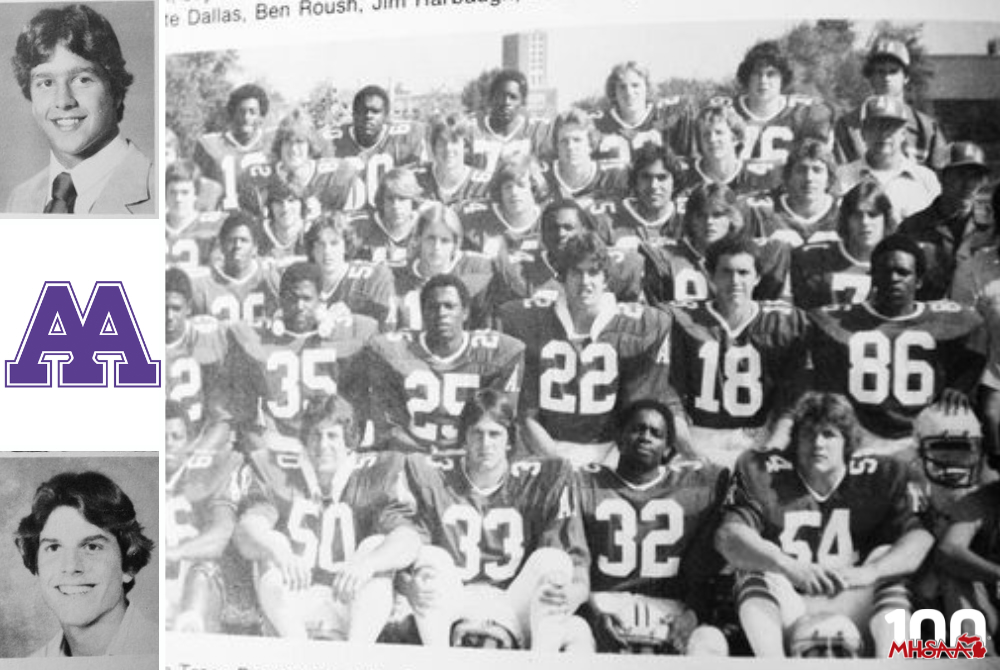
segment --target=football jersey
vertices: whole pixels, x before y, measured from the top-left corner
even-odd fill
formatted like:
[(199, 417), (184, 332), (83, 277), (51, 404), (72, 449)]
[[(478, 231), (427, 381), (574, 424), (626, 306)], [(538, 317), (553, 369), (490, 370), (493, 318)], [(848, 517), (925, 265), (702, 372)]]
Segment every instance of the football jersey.
[(546, 160), (551, 153), (550, 125), (547, 120), (520, 115), (511, 125), (509, 132), (505, 134), (499, 134), (492, 127), (487, 114), (479, 115), (472, 127), (471, 154), (466, 162), (492, 179), (501, 162), (511, 160), (517, 156), (532, 156), (541, 161)]
[(334, 577), (352, 557), (361, 541), (379, 532), (379, 517), (384, 508), (397, 497), (402, 474), (403, 456), (396, 453), (353, 453), (340, 465), (327, 486), (323, 486), (306, 453), (274, 450), (257, 450), (250, 457), (254, 473), (245, 508), (262, 512), (274, 520), (274, 529), (288, 538), (293, 553), (312, 568), (312, 584), (331, 584)]
[(469, 331), (460, 350), (448, 358), (440, 358), (427, 349), (420, 332), (402, 331), (386, 333), (372, 339), (365, 353), (365, 371), (370, 387), (370, 417), (374, 423), (376, 444), (392, 440), (394, 434), (399, 433), (425, 451), (447, 450), (456, 446), (458, 417), (465, 403), (480, 389), (491, 388), (506, 394), (516, 406), (524, 369), (524, 344), (495, 330)]
[(780, 185), (781, 174), (779, 169), (763, 172), (750, 170), (748, 162), (741, 162), (737, 170), (722, 180), (716, 179), (705, 172), (701, 165), (700, 159), (696, 159), (678, 178), (675, 186), (674, 195), (678, 207), (682, 214), (686, 211), (686, 203), (693, 191), (704, 184), (719, 183), (725, 185), (738, 195), (748, 195), (772, 190)]
[(455, 186), (445, 189), (440, 185), (435, 174), (432, 163), (422, 166), (414, 171), (417, 181), (426, 197), (453, 207), (457, 207), (468, 201), (487, 198), (491, 176), (483, 171), (470, 167), (465, 177)]
[[(656, 305), (671, 302), (687, 302), (707, 299), (714, 295), (714, 289), (702, 254), (697, 251), (685, 237), (675, 241), (665, 238), (641, 244), (639, 250), (644, 260), (643, 291), (648, 303)], [(760, 281), (752, 293), (755, 300), (774, 300), (784, 297), (791, 256), (789, 246), (777, 239), (753, 239), (759, 250), (761, 267)]]
[(800, 561), (832, 568), (841, 568), (861, 564), (873, 549), (881, 545), (892, 544), (907, 532), (924, 527), (921, 515), (926, 505), (922, 488), (911, 480), (907, 466), (892, 458), (876, 456), (857, 456), (848, 460), (846, 476), (831, 493), (824, 497), (818, 496), (807, 487), (793, 465), (793, 456), (784, 451), (751, 451), (742, 454), (737, 463), (724, 508), (723, 523), (742, 523), (756, 530), (766, 540), (780, 547), (784, 553)]
[(330, 129), (325, 134), (332, 143), (335, 156), (339, 158), (345, 158), (359, 174), (361, 183), (360, 191), (363, 195), (353, 208), (364, 206), (375, 207), (375, 195), (382, 178), (387, 172), (397, 167), (414, 166), (427, 161), (428, 155), (425, 139), (426, 130), (422, 124), (417, 122), (394, 121), (386, 123), (377, 141), (369, 147), (364, 147), (356, 140), (353, 125), (346, 124), (336, 129)]
[(778, 239), (794, 248), (810, 242), (826, 239), (836, 239), (839, 215), (839, 206), (835, 198), (831, 198), (828, 207), (819, 214), (809, 218), (801, 217), (790, 209), (786, 193), (778, 193), (752, 195), (747, 197), (742, 204), (741, 209), (744, 215), (745, 225), (752, 233), (754, 237)]
[[(979, 528), (969, 546), (975, 554), (995, 564), (1000, 563), (1000, 482), (994, 481), (983, 485), (960, 499), (949, 511), (948, 515), (954, 523), (980, 523)], [(993, 603), (996, 603), (1000, 596), (992, 592)]]
[(616, 167), (603, 167), (595, 163), (593, 173), (586, 183), (575, 187), (567, 184), (561, 176), (557, 161), (543, 166), (543, 174), (548, 186), (549, 192), (554, 200), (563, 200), (570, 199), (575, 200), (586, 208), (595, 201), (619, 199), (625, 197), (628, 192), (628, 177), (625, 169)]
[(169, 222), (165, 222), (166, 260), (166, 267), (178, 267), (190, 276), (197, 269), (211, 264), (213, 252), (217, 247), (217, 237), (222, 223), (226, 216), (223, 212), (200, 212), (191, 221), (178, 228), (174, 228)]
[(969, 340), (981, 326), (981, 318), (972, 310), (949, 301), (917, 302), (915, 311), (906, 317), (890, 318), (877, 313), (868, 302), (855, 305), (829, 306), (810, 312), (815, 325), (810, 346), (816, 375), (814, 385), (819, 389), (843, 394), (851, 401), (863, 426), (880, 437), (895, 439), (910, 435), (913, 420), (922, 409), (936, 400), (943, 388), (951, 386), (957, 379), (982, 369), (984, 357), (968, 348)]
[(183, 334), (177, 341), (166, 343), (166, 398), (182, 403), (195, 435), (206, 421), (208, 409), (217, 407), (215, 399), (220, 390), (218, 386), (220, 373), (227, 349), (226, 329), (214, 317), (202, 315), (189, 318)]
[[(318, 330), (300, 334), (285, 331), (281, 320), (275, 320), (270, 326), (252, 327), (243, 323), (233, 324), (230, 329), (229, 350), (225, 363), (227, 402), (226, 409), (236, 424), (245, 426), (263, 418), (266, 427), (287, 436), (299, 438), (302, 414), (311, 402), (338, 394), (355, 405), (365, 397), (360, 353), (365, 344), (378, 330), (376, 322), (368, 317), (357, 315), (324, 322)], [(258, 418), (258, 406), (264, 416)]]
[(734, 331), (708, 300), (700, 303), (677, 303), (670, 307), (674, 320), (671, 355), (673, 385), (681, 397), (693, 425), (714, 429), (755, 428), (764, 425), (773, 413), (782, 411), (791, 403), (794, 384), (788, 383), (805, 368), (808, 320), (803, 311), (781, 302), (757, 302), (752, 316)]
[(589, 210), (591, 215), (601, 222), (601, 227), (609, 229), (612, 243), (616, 248), (635, 250), (644, 242), (657, 241), (671, 236), (671, 232), (680, 228), (678, 209), (672, 205), (657, 219), (651, 221), (640, 214), (636, 198), (629, 198), (599, 201), (592, 203)]
[(540, 241), (540, 221), (541, 209), (538, 210), (538, 216), (529, 225), (518, 228), (508, 221), (497, 204), (484, 200), (474, 200), (463, 204), (458, 211), (464, 232), (463, 249), (481, 253), (491, 258), (495, 258), (504, 253), (509, 254), (516, 252), (528, 241), (532, 241), (536, 249)]
[[(165, 518), (164, 539), (168, 547), (176, 547), (199, 536), (211, 527), (214, 510), (219, 505), (231, 509), (234, 518), (243, 495), (246, 475), (243, 457), (233, 450), (227, 448), (211, 451), (195, 450), (174, 473), (169, 473), (165, 488)], [(169, 599), (176, 606), (180, 606), (187, 573), (193, 562), (188, 560), (167, 562), (164, 580)], [(228, 549), (227, 554), (235, 554)]]
[(600, 464), (588, 464), (577, 472), (578, 502), (591, 555), (590, 584), (592, 592), (619, 591), (683, 600), (689, 590), (681, 572), (685, 561), (704, 562), (713, 558), (705, 540), (714, 530), (720, 503), (728, 478), (726, 472), (704, 461), (675, 458), (662, 467), (656, 480), (640, 486), (622, 479), (615, 471)]
[(238, 205), (238, 184), (254, 166), (265, 166), (270, 173), (270, 166), (273, 136), (269, 131), (260, 131), (246, 144), (242, 144), (235, 139), (231, 132), (206, 133), (199, 138), (194, 149), (193, 158), (205, 177), (222, 185), (224, 194), (222, 209), (236, 209)]
[(464, 583), (484, 583), (505, 589), (518, 574), (526, 559), (537, 549), (548, 546), (569, 552), (577, 572), (585, 574), (589, 558), (581, 521), (574, 501), (569, 463), (556, 459), (515, 461), (510, 464), (508, 474), (498, 488), (488, 493), (478, 490), (467, 479), (460, 459), (433, 459), (424, 455), (415, 454), (407, 457), (405, 469), (408, 487), (413, 499), (409, 518), (404, 514), (387, 514), (386, 523), (392, 526), (408, 523), (416, 526), (429, 543), (448, 550)]
[[(447, 273), (455, 276), (462, 280), (468, 290), (469, 296), (469, 316), (466, 326), (470, 329), (479, 329), (487, 326), (491, 309), (487, 292), (493, 278), (493, 265), (489, 259), (479, 253), (462, 251), (458, 253)], [(420, 293), (423, 286), (431, 278), (421, 275), (418, 269), (419, 261), (414, 259), (410, 264), (393, 269), (395, 292), (398, 297), (398, 316), (396, 323), (400, 329), (423, 330), (423, 325), (420, 304)]]
[(811, 242), (793, 250), (790, 275), (793, 304), (803, 309), (811, 309), (827, 305), (841, 305), (864, 302), (868, 297), (870, 289), (870, 263), (856, 259), (850, 255), (840, 238)]
[(827, 142), (832, 141), (834, 114), (830, 106), (819, 100), (797, 94), (783, 95), (784, 103), (779, 111), (767, 118), (757, 116), (747, 108), (745, 96), (738, 96), (733, 101), (734, 108), (747, 123), (741, 157), (747, 161), (747, 170), (758, 175), (763, 175), (785, 164), (791, 146), (807, 137)]
[(267, 206), (269, 194), (273, 189), (289, 187), (298, 199), (304, 202), (314, 198), (319, 204), (320, 211), (311, 212), (305, 217), (310, 220), (323, 212), (333, 212), (359, 208), (364, 203), (358, 199), (359, 186), (357, 169), (347, 161), (327, 157), (313, 161), (314, 170), (308, 182), (302, 185), (290, 183), (287, 175), (281, 164), (276, 165), (269, 173), (266, 179), (251, 179), (252, 172), (239, 183), (240, 208), (261, 218), (269, 217)]
[(277, 271), (272, 264), (258, 262), (254, 269), (241, 279), (231, 277), (218, 267), (213, 267), (193, 278), (192, 287), (192, 312), (196, 314), (208, 314), (224, 322), (241, 322), (258, 325), (275, 313), (278, 307), (278, 297), (279, 279)]
[(413, 234), (413, 227), (401, 238), (394, 238), (386, 228), (378, 212), (373, 210), (361, 210), (350, 215), (349, 221), (353, 240), (351, 258), (396, 267), (405, 265), (409, 257), (409, 250)]
[(396, 301), (392, 274), (385, 265), (356, 260), (348, 262), (347, 272), (333, 288), (322, 290), (320, 298), (328, 307), (341, 302), (353, 313), (370, 317), (380, 324), (385, 324), (391, 319)]
[[(491, 304), (498, 307), (511, 300), (522, 300), (535, 297), (552, 302), (564, 291), (544, 249), (538, 241), (527, 238), (518, 251), (498, 256), (494, 267), (495, 275), (489, 292)], [(636, 251), (608, 248), (609, 264), (607, 274), (608, 289), (620, 302), (637, 302), (642, 295), (643, 259)]]
[(507, 303), (499, 310), (502, 329), (525, 344), (525, 384), (521, 398), (520, 412), (535, 412), (538, 421), (553, 439), (577, 443), (603, 442), (612, 439), (617, 410), (640, 398), (663, 398), (671, 393), (668, 385), (671, 320), (669, 314), (635, 303), (619, 303), (606, 293), (601, 310), (588, 333), (576, 333), (565, 302), (561, 299), (553, 302), (541, 297)]
[(676, 156), (687, 156), (691, 155), (690, 103), (677, 96), (661, 99), (649, 105), (646, 114), (636, 123), (630, 124), (621, 119), (614, 107), (604, 110), (595, 120), (595, 125), (601, 136), (595, 151), (595, 157), (603, 166), (626, 168), (631, 164), (633, 152), (649, 142), (659, 146), (666, 145)]

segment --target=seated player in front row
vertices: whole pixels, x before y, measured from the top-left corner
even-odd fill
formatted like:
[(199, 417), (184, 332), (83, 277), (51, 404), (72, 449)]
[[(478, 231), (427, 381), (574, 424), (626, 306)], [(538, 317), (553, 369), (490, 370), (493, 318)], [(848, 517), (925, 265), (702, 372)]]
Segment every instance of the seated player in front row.
[[(496, 646), (547, 651), (592, 651), (593, 642), (588, 626), (572, 613), (587, 599), (589, 557), (580, 515), (573, 497), (570, 464), (560, 460), (509, 460), (515, 439), (514, 405), (501, 393), (488, 389), (479, 393), (464, 406), (459, 421), (459, 434), (466, 456), (443, 460), (416, 454), (407, 458), (405, 471), (412, 500), (385, 513), (386, 529), (415, 528), (431, 547), (423, 547), (424, 556), (435, 556), (433, 562), (421, 559), (405, 590), (416, 612), (437, 608), (437, 627), (418, 626), (423, 644), (437, 644), (450, 637), (452, 646)], [(413, 548), (400, 552), (410, 557)]]
[[(789, 448), (781, 451), (748, 451), (738, 461), (715, 542), (722, 555), (741, 572), (736, 595), (739, 618), (755, 655), (772, 657), (808, 653), (809, 640), (799, 636), (817, 623), (811, 616), (821, 614), (841, 620), (844, 640), (859, 642), (859, 630), (870, 634), (875, 658), (887, 658), (894, 632), (884, 615), (895, 609), (912, 610), (903, 580), (917, 570), (935, 541), (921, 518), (925, 503), (921, 488), (912, 481), (907, 466), (892, 458), (853, 455), (858, 443), (858, 423), (852, 407), (842, 395), (807, 393), (795, 407)], [(860, 656), (862, 649), (854, 643), (855, 648), (841, 651)]]
[(592, 463), (577, 471), (578, 499), (591, 556), (589, 610), (599, 652), (629, 653), (678, 653), (690, 655), (728, 655), (728, 643), (720, 630), (712, 626), (699, 625), (695, 607), (708, 605), (704, 597), (710, 589), (705, 580), (722, 567), (722, 561), (711, 545), (728, 473), (702, 460), (684, 458), (676, 448), (673, 413), (657, 400), (640, 400), (620, 411), (617, 441), (620, 456), (616, 469)]

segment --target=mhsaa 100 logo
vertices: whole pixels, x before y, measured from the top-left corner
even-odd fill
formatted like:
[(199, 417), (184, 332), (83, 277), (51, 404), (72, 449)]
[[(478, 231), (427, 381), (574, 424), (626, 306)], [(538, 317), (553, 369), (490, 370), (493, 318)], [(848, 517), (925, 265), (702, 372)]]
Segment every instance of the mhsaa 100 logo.
[[(942, 657), (953, 658), (985, 658), (986, 623), (985, 616), (979, 610), (963, 609), (955, 612), (951, 618), (946, 632), (944, 615), (939, 611), (930, 609), (921, 609), (911, 615), (909, 621), (909, 637), (907, 638), (906, 609), (895, 609), (885, 615), (885, 620), (893, 626), (893, 641), (889, 654), (889, 659), (899, 654), (906, 658), (916, 658), (937, 659)], [(921, 638), (921, 626), (926, 621), (933, 623), (934, 633), (933, 639), (925, 642)], [(967, 621), (973, 622), (975, 634), (961, 632), (961, 624)], [(950, 645), (945, 645), (945, 634), (950, 631)]]

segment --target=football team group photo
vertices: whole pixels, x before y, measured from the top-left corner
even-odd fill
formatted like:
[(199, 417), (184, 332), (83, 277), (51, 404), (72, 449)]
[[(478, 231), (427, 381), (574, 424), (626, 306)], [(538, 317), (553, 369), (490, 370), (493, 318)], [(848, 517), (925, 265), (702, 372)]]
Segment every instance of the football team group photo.
[[(720, 27), (719, 34), (741, 35), (722, 76), (706, 76), (693, 62), (605, 54), (603, 44), (630, 44), (626, 28), (613, 27), (589, 44), (571, 29), (473, 36), (467, 63), (450, 58), (437, 80), (418, 65), (446, 52), (447, 38), (353, 46), (330, 45), (329, 58), (303, 69), (318, 46), (173, 54), (166, 61), (165, 252), (165, 585), (168, 632), (589, 654), (888, 658), (899, 635), (893, 621), (919, 610), (981, 613), (956, 622), (990, 656), (1000, 625), (1000, 237), (994, 213), (1000, 208), (1000, 23), (972, 56), (947, 53), (944, 25), (824, 20)], [(947, 633), (929, 624), (907, 635), (937, 640)]]

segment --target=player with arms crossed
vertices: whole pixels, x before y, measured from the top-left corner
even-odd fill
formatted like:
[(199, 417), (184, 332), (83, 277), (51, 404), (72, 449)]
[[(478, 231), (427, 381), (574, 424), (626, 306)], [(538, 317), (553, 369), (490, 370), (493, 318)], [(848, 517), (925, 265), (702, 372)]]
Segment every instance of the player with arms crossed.
[(668, 308), (674, 317), (671, 356), (671, 383), (684, 402), (688, 420), (678, 419), (686, 436), (688, 421), (691, 426), (691, 444), (696, 454), (730, 467), (740, 452), (770, 438), (780, 440), (787, 425), (787, 415), (799, 384), (796, 380), (805, 366), (808, 320), (804, 312), (783, 302), (758, 302), (753, 299), (753, 291), (760, 279), (760, 255), (757, 245), (750, 240), (729, 236), (713, 244), (706, 252), (706, 267), (712, 278), (714, 299), (694, 303), (678, 303)]
[(808, 393), (795, 408), (789, 447), (782, 451), (749, 451), (739, 459), (727, 499), (723, 520), (715, 538), (718, 549), (741, 573), (737, 588), (737, 604), (741, 623), (756, 656), (813, 655), (830, 641), (810, 638), (819, 614), (842, 623), (841, 655), (859, 656), (862, 652), (860, 629), (871, 633), (876, 658), (887, 658), (893, 639), (893, 627), (885, 621), (885, 614), (896, 609), (912, 610), (903, 579), (917, 570), (935, 541), (919, 517), (924, 505), (920, 487), (910, 480), (907, 467), (892, 458), (856, 455), (858, 423), (848, 400), (836, 394)]
[(379, 85), (367, 85), (355, 94), (352, 104), (353, 122), (329, 133), (336, 157), (345, 159), (360, 175), (362, 186), (360, 190), (364, 195), (358, 204), (377, 207), (376, 194), (382, 179), (391, 169), (407, 166), (413, 167), (427, 160), (427, 149), (424, 137), (425, 130), (422, 124), (408, 121), (390, 122), (391, 107), (388, 92)]
[(442, 461), (418, 454), (407, 457), (405, 473), (412, 501), (386, 513), (386, 528), (415, 527), (427, 543), (448, 553), (435, 562), (434, 579), (422, 579), (419, 569), (405, 590), (416, 612), (433, 607), (443, 611), (434, 618), (444, 630), (420, 630), (424, 643), (450, 635), (452, 646), (496, 646), (548, 651), (592, 651), (594, 643), (586, 623), (572, 614), (586, 599), (589, 556), (580, 517), (574, 501), (570, 465), (561, 460), (509, 460), (515, 439), (514, 404), (503, 394), (489, 388), (476, 394), (463, 408), (458, 423), (459, 439), (466, 456)]
[(223, 322), (242, 322), (257, 326), (277, 310), (277, 273), (272, 262), (266, 262), (257, 255), (263, 232), (257, 220), (249, 214), (237, 211), (229, 214), (219, 230), (218, 243), (222, 258), (221, 263), (202, 270), (193, 277), (194, 299), (191, 310), (197, 314), (211, 315)]
[(591, 556), (589, 602), (599, 651), (728, 655), (728, 644), (718, 628), (698, 625), (698, 615), (690, 605), (699, 601), (707, 586), (702, 580), (723, 564), (710, 545), (728, 475), (708, 462), (683, 458), (676, 448), (673, 413), (658, 400), (646, 399), (634, 403), (620, 412), (617, 440), (620, 458), (616, 469), (592, 463), (577, 471), (578, 499)]
[(229, 349), (224, 366), (224, 386), (226, 398), (222, 415), (240, 431), (243, 450), (248, 454), (261, 447), (279, 448), (281, 444), (297, 443), (301, 430), (302, 413), (313, 399), (337, 394), (354, 403), (361, 402), (365, 395), (360, 353), (365, 344), (378, 330), (378, 324), (367, 316), (329, 313), (321, 305), (322, 272), (317, 265), (302, 262), (291, 265), (283, 272), (279, 289), (280, 310), (270, 322), (254, 327), (242, 323), (232, 324), (229, 333)]
[(583, 232), (570, 237), (557, 259), (561, 293), (554, 301), (540, 296), (502, 306), (499, 318), (504, 331), (525, 343), (525, 387), (521, 397), (520, 417), (525, 427), (525, 441), (532, 453), (552, 457), (562, 457), (578, 464), (616, 459), (613, 440), (614, 416), (620, 407), (641, 397), (662, 398), (670, 394), (668, 383), (671, 318), (665, 313), (637, 303), (620, 303), (608, 290), (609, 252), (594, 232)]
[(232, 581), (246, 575), (245, 564), (228, 546), (237, 522), (237, 509), (241, 501), (245, 477), (243, 456), (228, 448), (208, 450), (197, 448), (184, 407), (175, 401), (166, 400), (165, 442), (166, 570), (164, 581), (167, 598), (167, 630), (186, 632), (221, 632), (223, 624), (222, 616), (227, 604), (227, 579)]
[(831, 239), (813, 240), (793, 250), (790, 277), (793, 303), (803, 309), (811, 309), (827, 305), (840, 305), (863, 302), (868, 298), (871, 286), (870, 261), (872, 252), (879, 242), (894, 231), (892, 203), (876, 181), (866, 180), (861, 182), (845, 196), (840, 206), (835, 237)]
[(458, 440), (456, 425), (461, 410), (467, 400), (479, 389), (491, 388), (508, 393), (516, 400), (524, 371), (524, 344), (509, 336), (492, 330), (466, 330), (470, 299), (467, 287), (459, 277), (451, 274), (439, 274), (428, 280), (419, 291), (424, 329), (385, 333), (373, 339), (366, 350), (364, 368), (370, 390), (370, 417), (374, 424), (376, 445), (384, 448), (433, 453), (454, 449)]
[(687, 156), (691, 154), (689, 123), (691, 115), (686, 102), (677, 96), (656, 100), (653, 95), (654, 91), (648, 69), (635, 61), (629, 61), (615, 65), (605, 82), (605, 97), (611, 103), (594, 122), (601, 136), (595, 152), (602, 166), (625, 168), (633, 161), (633, 152), (648, 143), (667, 147), (678, 155)]
[(848, 396), (867, 432), (863, 447), (881, 453), (901, 452), (900, 457), (909, 460), (915, 455), (912, 432), (914, 418), (928, 405), (940, 402), (947, 408), (967, 407), (986, 360), (982, 354), (969, 348), (976, 330), (981, 327), (982, 319), (972, 310), (949, 301), (921, 302), (914, 299), (925, 271), (924, 256), (917, 242), (897, 234), (884, 238), (871, 253), (872, 292), (867, 302), (851, 305), (826, 307), (811, 313), (814, 326), (810, 348), (816, 375), (814, 387)]
[(477, 116), (472, 131), (471, 165), (491, 177), (503, 161), (519, 156), (532, 156), (537, 160), (546, 160), (550, 151), (550, 126), (547, 121), (530, 117), (525, 108), (528, 96), (528, 81), (524, 74), (517, 70), (503, 69), (495, 75), (489, 86), (488, 109)]
[(226, 108), (230, 128), (222, 132), (206, 133), (200, 137), (194, 149), (193, 160), (200, 168), (205, 177), (222, 184), (224, 190), (223, 209), (236, 209), (238, 205), (238, 184), (242, 176), (257, 166), (269, 169), (271, 145), (271, 137), (262, 127), (269, 110), (269, 99), (267, 94), (259, 85), (245, 84), (230, 92)]
[(420, 545), (414, 530), (403, 527), (388, 535), (377, 535), (379, 514), (396, 496), (395, 488), (401, 481), (402, 455), (391, 453), (357, 453), (360, 434), (351, 405), (336, 395), (320, 399), (308, 409), (302, 421), (304, 449), (258, 451), (251, 456), (255, 475), (237, 528), (236, 541), (243, 555), (256, 562), (256, 588), (260, 606), (272, 631), (282, 637), (350, 640), (371, 643), (376, 640), (391, 612), (393, 600), (392, 578), (395, 571), (411, 564), (417, 555), (405, 548)]

